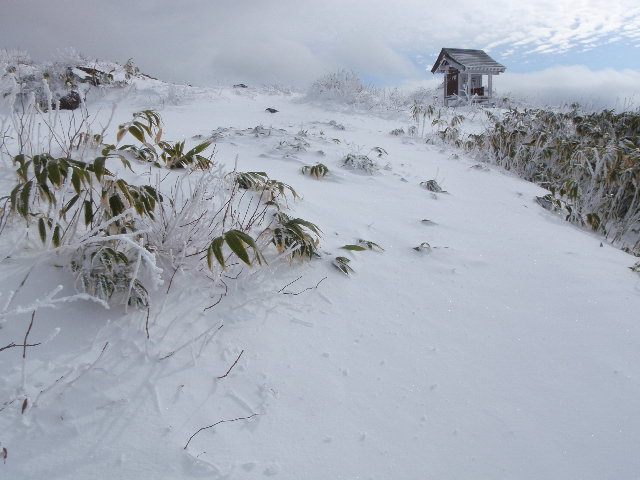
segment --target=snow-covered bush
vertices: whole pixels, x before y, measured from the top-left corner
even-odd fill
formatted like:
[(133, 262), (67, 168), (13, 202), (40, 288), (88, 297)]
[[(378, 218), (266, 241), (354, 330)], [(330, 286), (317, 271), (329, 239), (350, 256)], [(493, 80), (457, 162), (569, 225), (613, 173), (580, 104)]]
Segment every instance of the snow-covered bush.
[(552, 191), (546, 203), (550, 209), (563, 212), (567, 220), (586, 226), (602, 234), (622, 248), (640, 254), (638, 235), (640, 225), (640, 112), (625, 112), (617, 114), (607, 110), (597, 113), (582, 113), (575, 106), (568, 113), (537, 109), (510, 110), (499, 118), (487, 111), (489, 126), (483, 134), (469, 136), (466, 147), (486, 160), (515, 171), (526, 179), (537, 183)]
[(302, 174), (310, 176), (319, 180), (321, 178), (325, 177), (329, 172), (328, 168), (323, 163), (318, 163), (312, 166), (306, 165), (301, 168)]
[(432, 180), (425, 181), (420, 183), (421, 186), (426, 189), (432, 192), (439, 193), (443, 193), (444, 191), (442, 188), (435, 179), (430, 179)]
[(124, 66), (113, 62), (91, 60), (72, 49), (60, 52), (54, 61), (42, 62), (34, 62), (26, 52), (14, 50), (0, 50), (0, 98), (15, 97), (14, 101), (22, 105), (28, 103), (28, 97), (33, 96), (41, 109), (46, 110), (52, 108), (75, 109), (86, 97), (88, 92), (96, 88), (117, 88), (129, 85), (134, 78), (144, 76), (130, 59)]
[(376, 173), (380, 170), (380, 165), (374, 160), (370, 158), (366, 155), (362, 155), (351, 153), (342, 158), (341, 165), (345, 168), (352, 170), (363, 172), (367, 174), (372, 175)]
[(368, 96), (367, 92), (368, 88), (364, 84), (361, 79), (355, 72), (344, 69), (336, 72), (329, 73), (314, 82), (307, 93), (308, 97), (315, 100), (327, 100), (350, 104), (360, 103), (364, 98)]
[[(243, 266), (265, 264), (268, 246), (275, 245), (274, 254), (309, 259), (316, 255), (320, 232), (318, 227), (304, 219), (291, 219), (282, 213), (289, 196), (298, 197), (293, 187), (269, 178), (264, 172), (227, 172), (202, 153), (211, 145), (205, 142), (188, 149), (183, 142), (174, 143), (162, 140), (162, 123), (159, 114), (149, 110), (134, 114), (133, 120), (118, 127), (116, 144), (105, 143), (106, 127), (99, 134), (93, 131), (85, 109), (68, 121), (81, 127), (76, 130), (66, 129), (58, 112), (40, 110), (34, 94), (23, 108), (14, 104), (0, 150), (0, 161), (15, 172), (15, 183), (5, 203), (2, 227), (26, 227), (26, 240), (38, 242), (43, 246), (35, 255), (57, 257), (56, 263), (66, 264), (79, 291), (105, 304), (122, 304), (145, 308), (150, 302), (150, 291), (169, 281), (168, 272), (179, 271), (214, 280), (214, 287), (227, 291), (220, 274), (225, 271), (232, 277), (241, 275)], [(166, 172), (148, 176), (146, 185), (129, 182), (122, 176), (128, 171), (133, 173), (137, 162), (149, 162)], [(139, 142), (139, 146), (118, 144), (129, 134)], [(36, 129), (38, 123), (46, 126), (46, 133)], [(255, 191), (257, 195), (246, 195), (242, 189)]]

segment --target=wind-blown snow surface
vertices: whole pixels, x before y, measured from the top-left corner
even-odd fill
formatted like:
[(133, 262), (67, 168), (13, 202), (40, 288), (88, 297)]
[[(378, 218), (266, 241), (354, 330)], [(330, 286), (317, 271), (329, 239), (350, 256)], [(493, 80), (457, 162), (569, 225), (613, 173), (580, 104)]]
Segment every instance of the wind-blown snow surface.
[[(249, 89), (183, 90), (160, 94), (144, 89), (120, 102), (114, 124), (128, 120), (132, 111), (155, 106), (163, 116), (167, 139), (199, 134), (206, 138), (218, 127), (216, 160), (242, 171), (262, 171), (293, 186), (304, 198), (289, 204), (294, 214), (317, 224), (323, 231), (323, 258), (299, 266), (273, 265), (240, 281), (229, 281), (230, 292), (218, 306), (203, 311), (219, 297), (190, 284), (188, 276), (177, 274), (167, 295), (156, 291), (146, 340), (146, 314), (107, 310), (86, 301), (38, 309), (28, 341), (48, 343), (27, 349), (15, 348), (0, 351), (0, 443), (9, 453), (0, 475), (8, 479), (273, 478), (286, 479), (631, 479), (640, 476), (640, 277), (628, 269), (635, 259), (540, 208), (533, 199), (545, 191), (493, 167), (474, 168), (475, 162), (445, 147), (429, 145), (415, 137), (388, 135), (393, 128), (410, 126), (408, 116), (387, 119), (300, 102), (299, 97)], [(19, 252), (0, 263), (2, 303), (17, 289), (10, 308), (25, 307), (28, 313), (7, 318), (0, 333), (0, 346), (22, 341), (31, 317), (28, 305), (60, 284), (72, 295), (70, 279), (51, 259), (38, 263), (19, 289), (33, 262), (33, 253)], [(382, 166), (377, 175), (363, 175), (338, 166), (347, 153), (368, 154)], [(384, 247), (384, 252), (349, 252), (339, 247), (367, 239)], [(300, 173), (301, 165), (327, 164), (331, 175), (319, 181)], [(356, 273), (346, 277), (330, 264), (335, 256), (348, 256)], [(432, 194), (418, 184), (434, 178), (448, 193)], [(377, 159), (372, 147), (383, 147), (389, 155)], [(255, 414), (201, 431), (185, 444), (202, 427)], [(21, 415), (23, 393), (31, 400)], [(107, 100), (90, 106), (107, 110)], [(432, 249), (412, 249), (425, 241)], [(251, 132), (261, 124), (263, 135)]]

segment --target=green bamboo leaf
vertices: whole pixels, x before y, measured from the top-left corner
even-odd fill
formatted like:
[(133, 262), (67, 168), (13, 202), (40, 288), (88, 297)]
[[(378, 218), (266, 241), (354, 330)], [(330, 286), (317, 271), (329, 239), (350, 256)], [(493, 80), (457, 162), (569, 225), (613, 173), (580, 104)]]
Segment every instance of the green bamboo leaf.
[(243, 233), (237, 230), (236, 230), (230, 230), (224, 234), (224, 239), (229, 247), (238, 257), (242, 261), (247, 265), (251, 265), (249, 255), (245, 247), (242, 239), (240, 235), (238, 235)]
[(236, 235), (245, 243), (251, 247), (254, 252), (258, 264), (266, 263), (266, 261), (254, 239), (247, 234), (241, 231), (237, 230), (233, 230)]
[(300, 218), (296, 218), (290, 221), (290, 223), (292, 223), (296, 225), (301, 225), (307, 228), (316, 234), (319, 235), (321, 234), (321, 230), (314, 224), (310, 222)]
[(109, 205), (113, 216), (117, 216), (125, 211), (125, 206), (122, 201), (118, 194), (113, 194), (109, 199)]
[(73, 206), (77, 201), (79, 199), (79, 195), (76, 195), (70, 199), (61, 210), (61, 215), (65, 215)]
[(40, 238), (43, 244), (45, 243), (46, 239), (46, 228), (45, 223), (43, 218), (41, 216), (38, 221), (38, 227)]
[(55, 248), (56, 248), (60, 247), (61, 243), (61, 239), (60, 235), (61, 231), (60, 225), (57, 224), (54, 229), (52, 239), (53, 244)]
[(20, 183), (19, 185), (18, 185), (12, 189), (10, 196), (10, 200), (11, 210), (13, 211), (17, 211), (18, 209), (18, 196), (22, 187)]
[(62, 183), (62, 177), (59, 165), (51, 161), (47, 166), (48, 177), (52, 184), (58, 187), (60, 187)]
[(364, 251), (367, 249), (363, 247), (358, 245), (347, 244), (340, 248), (353, 251)]
[(135, 201), (132, 194), (132, 190), (134, 190), (134, 187), (130, 186), (127, 182), (121, 179), (118, 179), (115, 183), (116, 187), (120, 190), (126, 199), (132, 205)]
[(18, 213), (26, 219), (29, 213), (29, 204), (32, 186), (33, 186), (33, 181), (29, 181), (24, 184), (20, 192), (20, 196), (18, 208)]
[(129, 171), (133, 172), (133, 170), (131, 164), (126, 158), (121, 155), (117, 155), (117, 156), (120, 160), (123, 166), (129, 170)]
[(211, 145), (211, 142), (203, 142), (192, 149), (185, 155), (189, 157), (196, 155), (200, 153), (206, 149)]
[(209, 248), (207, 253), (208, 257), (207, 259), (210, 270), (212, 267), (212, 263), (210, 255), (213, 254), (221, 267), (224, 269), (226, 267), (222, 250), (222, 246), (224, 242), (224, 238), (222, 236), (214, 238)]
[(144, 131), (141, 129), (145, 127), (140, 124), (136, 124), (138, 125), (133, 125), (129, 127), (128, 131), (138, 140), (143, 144), (145, 140)]
[(100, 180), (101, 182), (103, 175), (104, 175), (106, 170), (105, 167), (106, 157), (98, 157), (94, 160), (93, 165), (93, 170), (95, 175), (99, 182)]
[(348, 275), (352, 272), (354, 272), (353, 268), (349, 265), (350, 261), (348, 258), (339, 256), (340, 257), (335, 257), (334, 262), (333, 260), (333, 265), (346, 275)]
[(73, 168), (72, 172), (71, 181), (72, 185), (74, 189), (77, 194), (80, 194), (81, 190), (81, 180), (80, 175), (77, 168)]
[(89, 225), (92, 223), (93, 217), (93, 209), (92, 202), (88, 200), (84, 200), (84, 219), (85, 225)]
[(145, 207), (144, 202), (140, 201), (137, 201), (133, 203), (133, 206), (137, 214), (142, 216), (145, 212), (146, 211)]
[(361, 245), (366, 247), (367, 249), (372, 250), (378, 250), (382, 252), (384, 251), (384, 249), (374, 242), (362, 239), (359, 239), (358, 242)]
[(54, 205), (56, 204), (56, 200), (54, 195), (51, 191), (46, 183), (38, 183), (38, 188), (42, 197), (47, 199), (48, 202)]

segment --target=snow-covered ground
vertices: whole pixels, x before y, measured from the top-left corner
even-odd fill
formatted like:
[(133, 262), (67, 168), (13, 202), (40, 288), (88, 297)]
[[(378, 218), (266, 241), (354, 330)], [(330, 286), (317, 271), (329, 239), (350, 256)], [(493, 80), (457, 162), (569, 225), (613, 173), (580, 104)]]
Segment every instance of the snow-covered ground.
[[(640, 276), (629, 269), (636, 259), (541, 208), (534, 200), (545, 191), (496, 168), (480, 164), (447, 146), (427, 144), (417, 136), (390, 136), (390, 130), (412, 126), (408, 113), (383, 117), (305, 101), (301, 96), (264, 89), (168, 87), (151, 82), (119, 101), (113, 125), (129, 120), (133, 111), (155, 107), (163, 117), (166, 139), (208, 138), (216, 131), (216, 161), (241, 171), (262, 171), (293, 186), (303, 199), (289, 202), (290, 214), (314, 222), (322, 229), (321, 258), (302, 264), (275, 263), (229, 283), (229, 294), (212, 309), (219, 296), (192, 285), (188, 275), (177, 274), (170, 289), (154, 292), (151, 313), (104, 309), (94, 303), (81, 301), (38, 310), (27, 340), (40, 346), (0, 351), (0, 447), (7, 451), (0, 478), (13, 479), (248, 479), (270, 477), (281, 479), (638, 479), (640, 472)], [(30, 305), (60, 284), (72, 295), (70, 277), (51, 258), (33, 265), (34, 252), (18, 250), (6, 259), (6, 243), (0, 268), (0, 302), (7, 312), (23, 307), (25, 313), (2, 317), (0, 346), (23, 343), (31, 318)], [(374, 176), (340, 167), (341, 160), (349, 153), (368, 155), (380, 164)], [(301, 166), (325, 163), (331, 173), (320, 181), (300, 173)], [(353, 252), (340, 248), (363, 239), (377, 243), (384, 251)], [(334, 256), (348, 257), (355, 272), (347, 277), (331, 264)], [(111, 97), (92, 102), (90, 111), (108, 115)], [(432, 193), (419, 184), (434, 178), (446, 193)], [(8, 187), (8, 166), (3, 166), (3, 195)], [(376, 146), (389, 153), (378, 158)]]

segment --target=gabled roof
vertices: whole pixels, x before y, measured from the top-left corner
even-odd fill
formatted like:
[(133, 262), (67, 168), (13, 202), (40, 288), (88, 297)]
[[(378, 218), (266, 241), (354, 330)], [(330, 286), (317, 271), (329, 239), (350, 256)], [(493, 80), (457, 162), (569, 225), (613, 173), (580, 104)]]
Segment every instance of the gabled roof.
[(444, 73), (448, 65), (458, 70), (471, 73), (498, 74), (505, 71), (506, 67), (493, 59), (482, 50), (447, 48), (443, 48), (432, 68), (432, 73)]

